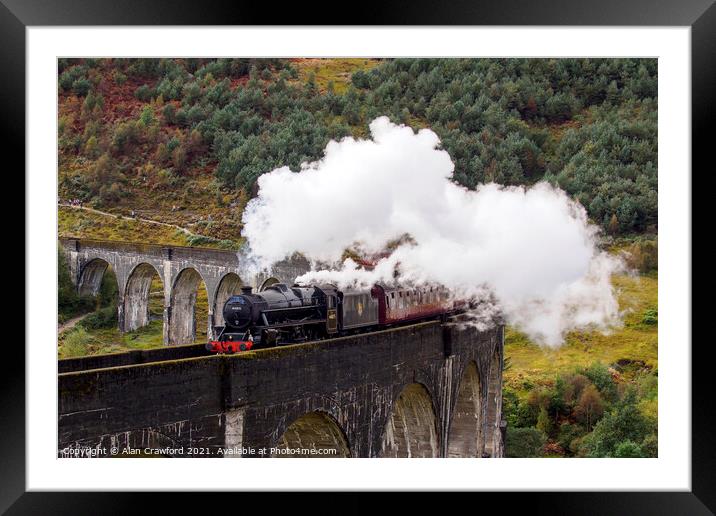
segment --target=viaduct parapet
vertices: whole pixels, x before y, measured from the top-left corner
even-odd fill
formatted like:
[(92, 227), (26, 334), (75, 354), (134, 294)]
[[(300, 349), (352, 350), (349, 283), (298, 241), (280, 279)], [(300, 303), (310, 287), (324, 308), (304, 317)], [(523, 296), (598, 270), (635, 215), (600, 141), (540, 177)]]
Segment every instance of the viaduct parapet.
[[(372, 457), (502, 457), (504, 452), (501, 424), (502, 401), (503, 327), (483, 331), (435, 321), (372, 333), (230, 355), (195, 356), (196, 348), (187, 345), (174, 350), (186, 350), (186, 358), (134, 365), (113, 356), (91, 359), (103, 368), (59, 373), (59, 449), (83, 447), (102, 449), (183, 448), (187, 455), (219, 455), (228, 457), (295, 456), (291, 450), (316, 450), (319, 456)], [(114, 259), (123, 278), (137, 266), (123, 265), (119, 249)], [(184, 265), (174, 266), (170, 257), (166, 277), (175, 280)], [(209, 252), (205, 262), (193, 261), (194, 267), (210, 270)], [(99, 250), (90, 250), (77, 262), (85, 264)], [(60, 371), (70, 371), (81, 364), (77, 361), (60, 366)]]
[[(81, 294), (97, 295), (106, 271), (111, 266), (117, 278), (119, 296), (118, 303), (118, 325), (121, 332), (133, 331), (149, 323), (149, 299), (152, 280), (157, 274), (163, 283), (163, 299), (164, 343), (170, 345), (194, 343), (197, 324), (207, 324), (208, 336), (213, 336), (215, 326), (223, 326), (222, 306), (233, 293), (239, 293), (241, 285), (249, 285), (259, 290), (275, 282), (293, 283), (296, 277), (309, 269), (309, 263), (303, 259), (286, 260), (275, 264), (270, 272), (248, 273), (237, 251), (105, 241), (82, 240), (61, 238), (60, 243), (66, 254), (72, 279)], [(205, 284), (208, 301), (208, 321), (195, 321), (195, 310), (197, 293), (201, 280)]]

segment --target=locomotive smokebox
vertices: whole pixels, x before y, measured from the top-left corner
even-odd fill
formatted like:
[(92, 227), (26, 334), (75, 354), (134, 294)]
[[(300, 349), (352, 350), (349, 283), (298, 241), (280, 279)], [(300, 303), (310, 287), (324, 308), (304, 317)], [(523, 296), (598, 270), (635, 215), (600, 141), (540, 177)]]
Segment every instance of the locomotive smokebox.
[(247, 295), (252, 293), (252, 287), (250, 286), (242, 286), (241, 289), (242, 294)]
[(226, 324), (232, 328), (243, 329), (247, 328), (256, 318), (258, 313), (251, 298), (243, 295), (231, 296), (226, 302), (223, 308), (223, 316)]

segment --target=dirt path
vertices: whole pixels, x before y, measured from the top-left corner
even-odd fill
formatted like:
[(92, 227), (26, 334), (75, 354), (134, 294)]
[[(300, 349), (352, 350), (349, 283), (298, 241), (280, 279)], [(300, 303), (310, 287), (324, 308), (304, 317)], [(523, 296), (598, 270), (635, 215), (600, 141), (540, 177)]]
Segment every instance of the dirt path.
[(78, 323), (86, 317), (88, 316), (93, 312), (90, 312), (73, 318), (69, 320), (62, 324), (58, 324), (58, 335), (63, 333), (71, 329)]
[(142, 218), (119, 215), (83, 206), (79, 206), (63, 203), (58, 203), (58, 206), (87, 211), (88, 212), (117, 219), (132, 221), (137, 221), (172, 228), (181, 231), (187, 235), (199, 237), (205, 235), (200, 235), (180, 226), (168, 223)]

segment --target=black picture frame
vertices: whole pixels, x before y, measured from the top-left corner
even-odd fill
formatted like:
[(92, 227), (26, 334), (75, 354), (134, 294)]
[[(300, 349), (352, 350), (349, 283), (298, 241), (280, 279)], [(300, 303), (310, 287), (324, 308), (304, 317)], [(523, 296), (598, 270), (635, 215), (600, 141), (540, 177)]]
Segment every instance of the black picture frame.
[[(394, 0), (371, 6), (322, 2), (287, 4), (212, 1), (78, 0), (52, 2), (45, 0), (0, 0), (0, 63), (4, 75), (0, 81), (4, 158), (17, 157), (17, 167), (25, 166), (25, 30), (28, 26), (97, 25), (281, 25), (285, 24), (314, 25), (324, 22), (335, 25), (463, 25), (690, 26), (692, 30), (692, 185), (699, 176), (695, 172), (708, 164), (708, 127), (714, 116), (714, 93), (716, 89), (716, 7), (711, 0), (664, 0), (658, 3), (647, 0), (501, 0), (497, 2), (459, 0), (444, 3), (417, 1), (408, 4)], [(524, 505), (526, 510), (559, 514), (711, 514), (716, 510), (714, 424), (709, 377), (709, 340), (692, 339), (692, 492), (541, 493), (511, 494), (498, 500), (497, 508)], [(153, 510), (147, 493), (71, 493), (25, 492), (25, 352), (17, 343), (5, 342), (1, 393), (3, 410), (0, 419), (0, 511), (10, 514), (43, 514), (126, 513)], [(373, 511), (371, 504), (351, 501), (355, 494), (337, 501), (331, 513)], [(187, 495), (163, 493), (162, 513), (187, 504)], [(224, 495), (207, 506), (219, 510), (229, 495)], [(272, 505), (284, 503), (285, 497), (271, 495)], [(332, 13), (333, 20), (322, 20), (320, 13)], [(488, 495), (491, 499), (500, 494), (479, 494), (481, 504)], [(705, 188), (693, 189), (692, 193), (706, 195)], [(693, 303), (697, 315), (703, 308)], [(25, 314), (26, 325), (32, 309)], [(411, 500), (422, 503), (417, 495)], [(689, 343), (669, 343), (685, 346)]]

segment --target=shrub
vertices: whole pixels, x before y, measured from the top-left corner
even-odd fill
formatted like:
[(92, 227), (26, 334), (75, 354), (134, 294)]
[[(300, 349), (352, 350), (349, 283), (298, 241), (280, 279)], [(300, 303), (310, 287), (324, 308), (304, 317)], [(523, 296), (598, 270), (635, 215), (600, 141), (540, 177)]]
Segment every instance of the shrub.
[(108, 185), (106, 184), (101, 186), (99, 192), (99, 198), (103, 203), (107, 204), (114, 203), (121, 199), (124, 194), (124, 191), (119, 183), (112, 183)]
[(140, 85), (135, 91), (134, 95), (137, 99), (143, 102), (149, 101), (152, 97), (154, 92), (152, 90), (147, 84)]
[(618, 444), (615, 449), (613, 456), (619, 458), (639, 458), (645, 456), (642, 451), (641, 447), (635, 443), (629, 440), (627, 440)]
[(117, 306), (113, 303), (92, 313), (83, 319), (79, 324), (83, 328), (88, 330), (110, 328), (116, 327), (117, 323)]
[(584, 443), (588, 454), (592, 457), (614, 457), (620, 443), (628, 440), (636, 443), (643, 442), (650, 432), (650, 424), (638, 409), (635, 390), (630, 389), (625, 394), (623, 399), (618, 402), (612, 411), (605, 415), (596, 425), (591, 434), (586, 437)]
[(214, 244), (220, 241), (214, 238), (201, 235), (191, 235), (187, 237), (187, 242), (190, 247), (199, 246), (210, 244)]
[(161, 164), (165, 163), (170, 159), (171, 153), (168, 148), (166, 144), (160, 143), (157, 148), (155, 155), (156, 158)]
[(648, 457), (658, 457), (658, 438), (656, 433), (650, 433), (644, 440), (640, 446), (643, 456)]
[(542, 448), (546, 441), (544, 434), (535, 428), (513, 428), (508, 426), (506, 434), (505, 450), (507, 457), (516, 458), (528, 458), (539, 457)]
[(540, 431), (545, 435), (549, 435), (552, 430), (552, 421), (546, 408), (542, 407), (539, 412), (538, 418), (537, 419), (536, 428)]
[(87, 95), (90, 90), (92, 86), (91, 82), (83, 77), (76, 80), (72, 83), (72, 92), (79, 96), (83, 96)]
[(73, 125), (74, 117), (70, 114), (66, 115), (59, 116), (58, 125), (58, 136), (62, 137), (66, 132), (71, 134), (72, 123)]
[(104, 108), (104, 97), (100, 94), (95, 95), (90, 91), (83, 102), (81, 110), (81, 118), (84, 119), (94, 118), (99, 119)]
[(62, 351), (64, 356), (69, 358), (73, 357), (86, 356), (89, 352), (89, 347), (93, 340), (91, 336), (81, 327), (77, 327), (65, 334), (62, 340)]
[(178, 137), (174, 136), (167, 143), (167, 148), (170, 153), (172, 152), (181, 145), (181, 141)]
[(548, 99), (545, 105), (545, 116), (549, 119), (556, 121), (563, 121), (571, 118), (575, 112), (579, 109), (579, 103), (575, 97), (568, 93), (558, 93)]
[(648, 325), (654, 325), (658, 324), (658, 311), (655, 309), (649, 309), (644, 312), (641, 323)]
[(190, 150), (196, 150), (202, 143), (202, 135), (197, 129), (193, 129), (189, 135), (188, 139), (187, 144)]
[(181, 109), (176, 112), (175, 119), (175, 124), (180, 126), (184, 126), (188, 125), (188, 120), (187, 111), (183, 109)]
[(201, 88), (197, 82), (193, 82), (186, 84), (183, 88), (183, 102), (186, 106), (194, 104), (201, 95)]
[(227, 240), (225, 239), (217, 242), (218, 247), (222, 249), (231, 250), (239, 250), (240, 246), (239, 244), (231, 240)]
[(107, 186), (121, 179), (114, 161), (108, 154), (102, 154), (93, 164), (90, 168), (87, 175), (88, 177), (87, 181), (91, 194), (97, 194), (103, 186)]
[(145, 106), (143, 109), (139, 119), (140, 123), (146, 128), (153, 124), (155, 120), (153, 109), (149, 106)]
[(98, 142), (96, 136), (91, 136), (86, 142), (84, 151), (87, 156), (91, 158), (97, 158), (100, 152)]
[(177, 171), (183, 170), (186, 163), (187, 156), (186, 151), (184, 147), (180, 145), (173, 150), (171, 154), (172, 163)]
[(599, 362), (595, 362), (590, 367), (583, 371), (584, 375), (594, 384), (604, 398), (609, 401), (616, 399), (617, 394), (617, 390), (611, 374), (607, 366)]
[(174, 125), (177, 123), (176, 114), (176, 107), (171, 103), (167, 103), (164, 107), (162, 113), (166, 123), (169, 124)]
[(74, 82), (82, 78), (85, 78), (86, 72), (86, 67), (82, 66), (73, 66), (66, 69), (60, 74), (58, 81), (60, 88), (65, 91), (69, 91), (72, 89)]
[(112, 147), (118, 152), (123, 152), (129, 149), (129, 147), (138, 141), (140, 131), (137, 122), (133, 120), (129, 120), (124, 122), (120, 122), (116, 127), (112, 139)]
[(167, 169), (162, 169), (157, 173), (156, 183), (159, 188), (168, 187), (172, 187), (179, 184), (179, 178), (173, 174), (171, 170)]
[(537, 414), (527, 403), (522, 403), (515, 392), (508, 388), (503, 388), (503, 413), (509, 427), (524, 427), (535, 426)]
[(165, 77), (156, 87), (156, 94), (162, 95), (165, 100), (177, 100), (181, 99), (184, 82), (183, 78), (179, 77), (174, 80)]
[(586, 432), (584, 428), (580, 425), (567, 422), (560, 424), (557, 442), (563, 449), (572, 454), (576, 454), (578, 451), (578, 447), (579, 439), (584, 436)]
[(624, 257), (626, 262), (629, 267), (643, 273), (647, 273), (658, 269), (658, 244), (656, 240), (640, 240), (627, 247)]

